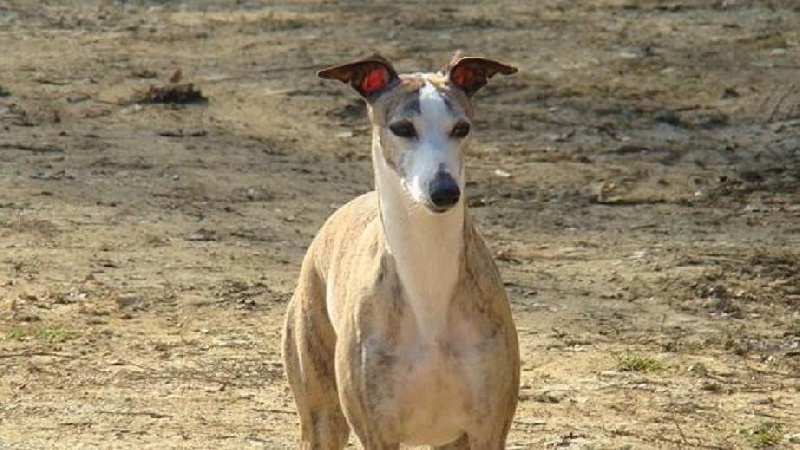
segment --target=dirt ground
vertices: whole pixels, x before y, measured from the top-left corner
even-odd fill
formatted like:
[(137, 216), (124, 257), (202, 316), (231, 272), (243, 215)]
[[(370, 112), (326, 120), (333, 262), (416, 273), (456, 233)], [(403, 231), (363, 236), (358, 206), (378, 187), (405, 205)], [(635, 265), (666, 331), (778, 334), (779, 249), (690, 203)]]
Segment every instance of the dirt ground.
[[(302, 0), (278, 3), (254, 1), (8, 1), (0, 7), (0, 449), (80, 448), (294, 448), (299, 426), (278, 353), (279, 329), (304, 250), (325, 218), (338, 206), (372, 188), (368, 125), (361, 102), (346, 87), (314, 78), (315, 69), (380, 51), (402, 71), (437, 70), (457, 48), (519, 66), (516, 76), (496, 79), (477, 96), (476, 140), (468, 156), (469, 204), (496, 256), (512, 302), (523, 354), (521, 401), (508, 443), (512, 449), (800, 448), (800, 7), (796, 1), (647, 0), (440, 2)], [(192, 83), (193, 104), (148, 104), (157, 97), (150, 88)]]

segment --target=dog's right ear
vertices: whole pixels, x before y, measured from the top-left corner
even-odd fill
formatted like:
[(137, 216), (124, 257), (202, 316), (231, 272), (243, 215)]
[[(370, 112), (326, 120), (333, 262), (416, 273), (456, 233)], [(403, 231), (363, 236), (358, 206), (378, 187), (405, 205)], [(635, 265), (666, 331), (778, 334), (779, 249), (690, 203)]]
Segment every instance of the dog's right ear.
[(361, 96), (370, 101), (375, 99), (399, 78), (397, 73), (389, 62), (381, 56), (376, 54), (371, 57), (351, 63), (332, 67), (320, 71), (316, 74), (321, 78), (326, 79), (335, 79), (352, 86)]

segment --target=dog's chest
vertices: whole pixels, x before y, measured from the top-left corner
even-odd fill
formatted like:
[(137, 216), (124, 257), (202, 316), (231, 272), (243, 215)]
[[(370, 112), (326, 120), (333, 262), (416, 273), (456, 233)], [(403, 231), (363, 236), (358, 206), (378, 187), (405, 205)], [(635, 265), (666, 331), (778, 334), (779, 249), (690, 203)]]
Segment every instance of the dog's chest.
[(441, 339), (435, 343), (422, 343), (412, 340), (396, 348), (394, 352), (395, 358), (393, 395), (395, 402), (395, 412), (399, 427), (402, 431), (404, 443), (410, 445), (439, 445), (447, 443), (459, 437), (468, 428), (480, 380), (471, 364), (475, 363), (480, 366), (476, 353), (467, 346), (457, 343), (452, 339)]

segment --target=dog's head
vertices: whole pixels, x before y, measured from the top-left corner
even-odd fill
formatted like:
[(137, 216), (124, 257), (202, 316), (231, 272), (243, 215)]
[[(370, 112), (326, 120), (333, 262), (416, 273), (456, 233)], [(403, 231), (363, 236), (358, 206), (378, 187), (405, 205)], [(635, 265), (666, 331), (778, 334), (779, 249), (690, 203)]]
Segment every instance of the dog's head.
[(374, 136), (381, 160), (374, 163), (384, 164), (414, 202), (423, 205), (433, 213), (444, 213), (460, 202), (465, 181), (463, 155), (471, 136), (471, 121), (473, 113), (471, 98), (495, 74), (511, 74), (517, 72), (516, 68), (489, 59), (474, 57), (463, 57), (457, 52), (449, 64), (438, 73), (399, 75), (387, 60), (378, 55), (358, 61), (322, 70), (317, 74), (322, 78), (338, 80), (351, 85), (367, 102), (374, 129)]

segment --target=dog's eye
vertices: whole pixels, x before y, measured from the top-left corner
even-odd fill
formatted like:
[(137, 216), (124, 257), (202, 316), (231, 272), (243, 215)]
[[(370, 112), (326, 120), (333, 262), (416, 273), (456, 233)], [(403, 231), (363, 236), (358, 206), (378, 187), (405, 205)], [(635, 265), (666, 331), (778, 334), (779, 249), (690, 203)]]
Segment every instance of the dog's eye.
[(470, 124), (466, 122), (458, 122), (453, 128), (450, 133), (451, 137), (456, 138), (464, 138), (469, 134), (470, 130)]
[(408, 138), (413, 138), (417, 136), (416, 130), (414, 126), (411, 122), (407, 121), (399, 121), (401, 122), (396, 122), (389, 125), (389, 128), (393, 134), (399, 137)]

